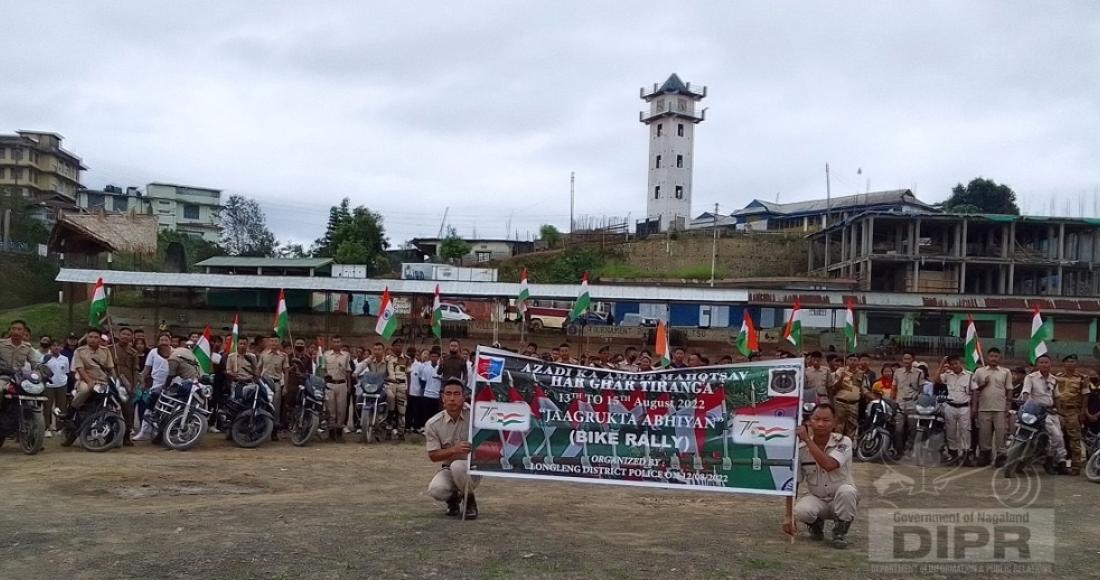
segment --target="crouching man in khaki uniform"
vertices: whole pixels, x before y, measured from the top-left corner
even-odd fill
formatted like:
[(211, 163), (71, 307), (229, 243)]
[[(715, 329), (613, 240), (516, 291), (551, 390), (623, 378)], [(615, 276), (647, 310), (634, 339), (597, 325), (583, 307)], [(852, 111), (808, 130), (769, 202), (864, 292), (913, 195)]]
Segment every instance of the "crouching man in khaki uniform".
[(461, 379), (451, 378), (443, 384), (442, 401), (444, 410), (429, 419), (424, 428), (427, 449), (430, 461), (442, 463), (441, 469), (432, 479), (428, 487), (428, 493), (432, 498), (447, 503), (447, 516), (459, 516), (463, 492), (467, 490), (465, 519), (476, 519), (478, 512), (477, 504), (473, 493), (480, 481), (480, 477), (468, 475), (468, 460), (471, 448), (469, 441), (470, 411), (466, 406), (465, 385)]
[(847, 548), (846, 534), (856, 515), (858, 495), (851, 473), (852, 443), (850, 438), (834, 431), (836, 419), (835, 409), (828, 402), (817, 405), (807, 425), (802, 425), (798, 432), (799, 440), (800, 481), (808, 487), (809, 493), (801, 497), (793, 507), (796, 520), (808, 525), (813, 539), (823, 541), (825, 520), (834, 519), (832, 530), (832, 544), (834, 548)]

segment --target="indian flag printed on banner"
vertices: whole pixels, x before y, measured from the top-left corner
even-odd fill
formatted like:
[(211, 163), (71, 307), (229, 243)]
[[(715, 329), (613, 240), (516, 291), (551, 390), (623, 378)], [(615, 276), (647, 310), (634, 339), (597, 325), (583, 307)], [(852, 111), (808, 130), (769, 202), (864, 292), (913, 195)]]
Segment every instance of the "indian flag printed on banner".
[(103, 278), (98, 278), (95, 285), (89, 309), (89, 325), (98, 327), (106, 320), (108, 305), (104, 282)]
[(588, 286), (589, 273), (585, 272), (582, 277), (580, 293), (577, 298), (570, 313), (570, 320), (574, 321), (580, 318), (590, 307), (591, 303)]
[(968, 322), (965, 335), (964, 350), (964, 364), (966, 369), (971, 372), (975, 371), (982, 363), (982, 346), (977, 334), (975, 323), (972, 315), (968, 315)]
[(384, 290), (375, 329), (376, 333), (382, 336), (385, 340), (389, 340), (397, 330), (398, 325), (395, 306), (392, 301), (387, 286)]
[(284, 290), (280, 288), (273, 327), (275, 334), (282, 340), (287, 340), (290, 332), (288, 314)]
[(193, 352), (203, 374), (213, 374), (213, 365), (211, 355), (211, 339), (212, 335), (210, 325), (206, 326), (202, 335), (193, 348)]
[(1049, 334), (1048, 330), (1045, 326), (1040, 311), (1039, 306), (1036, 304), (1033, 309), (1033, 315), (1031, 327), (1031, 332), (1028, 355), (1030, 364), (1034, 365), (1040, 356), (1047, 354), (1048, 350), (1045, 342)]

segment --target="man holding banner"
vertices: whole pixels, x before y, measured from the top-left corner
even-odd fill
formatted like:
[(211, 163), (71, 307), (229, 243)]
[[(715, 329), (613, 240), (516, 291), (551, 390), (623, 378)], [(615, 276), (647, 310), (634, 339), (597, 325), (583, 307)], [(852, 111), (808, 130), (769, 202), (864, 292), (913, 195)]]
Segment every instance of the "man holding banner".
[(847, 547), (846, 535), (856, 515), (858, 493), (851, 474), (852, 452), (852, 440), (841, 433), (834, 433), (836, 412), (832, 405), (823, 402), (817, 406), (809, 420), (809, 425), (802, 425), (798, 431), (799, 444), (800, 478), (807, 486), (809, 493), (801, 497), (793, 507), (796, 519), (809, 526), (812, 538), (819, 541), (824, 539), (824, 525), (826, 519), (834, 519), (832, 531), (832, 544), (834, 548), (842, 549)]
[(451, 377), (446, 380), (443, 386), (442, 398), (444, 410), (427, 421), (424, 428), (427, 451), (432, 462), (442, 462), (441, 468), (432, 479), (428, 487), (428, 493), (432, 498), (447, 503), (447, 516), (459, 516), (463, 498), (462, 494), (467, 492), (465, 519), (476, 519), (478, 515), (477, 503), (473, 493), (481, 478), (469, 475), (469, 459), (471, 448), (469, 439), (470, 429), (470, 409), (466, 407), (465, 382), (459, 378)]

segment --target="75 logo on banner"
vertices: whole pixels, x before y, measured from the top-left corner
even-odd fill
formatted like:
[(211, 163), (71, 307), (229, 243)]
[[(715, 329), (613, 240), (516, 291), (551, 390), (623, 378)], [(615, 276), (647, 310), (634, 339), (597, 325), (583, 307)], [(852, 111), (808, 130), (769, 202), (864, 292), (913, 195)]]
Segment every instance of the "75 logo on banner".
[(474, 412), (474, 428), (507, 431), (530, 431), (531, 409), (526, 403), (508, 403), (479, 401), (475, 403)]

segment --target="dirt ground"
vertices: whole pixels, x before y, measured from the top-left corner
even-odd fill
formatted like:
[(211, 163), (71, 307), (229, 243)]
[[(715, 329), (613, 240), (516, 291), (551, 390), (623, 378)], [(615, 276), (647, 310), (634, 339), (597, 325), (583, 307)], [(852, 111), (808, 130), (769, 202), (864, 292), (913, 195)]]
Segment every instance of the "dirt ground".
[[(227, 578), (785, 578), (882, 578), (867, 562), (867, 517), (856, 520), (848, 551), (835, 550), (802, 536), (792, 545), (781, 532), (783, 499), (777, 498), (560, 483), (486, 479), (479, 493), (481, 519), (467, 523), (444, 517), (442, 507), (424, 494), (434, 470), (419, 443), (362, 445), (318, 442), (301, 449), (279, 441), (255, 450), (240, 449), (213, 435), (199, 448), (182, 454), (145, 444), (101, 454), (61, 448), (53, 438), (39, 456), (25, 457), (8, 441), (0, 451), (0, 578)], [(861, 491), (861, 510), (890, 504), (906, 507), (996, 507), (990, 474), (937, 469), (919, 473), (898, 470), (885, 479), (883, 466), (858, 465), (856, 478)], [(1037, 503), (1056, 507), (1056, 574), (1065, 577), (1095, 577), (1100, 560), (1100, 487), (1081, 478), (1043, 476)], [(944, 486), (896, 485), (900, 473), (928, 482), (946, 475), (963, 475)]]

